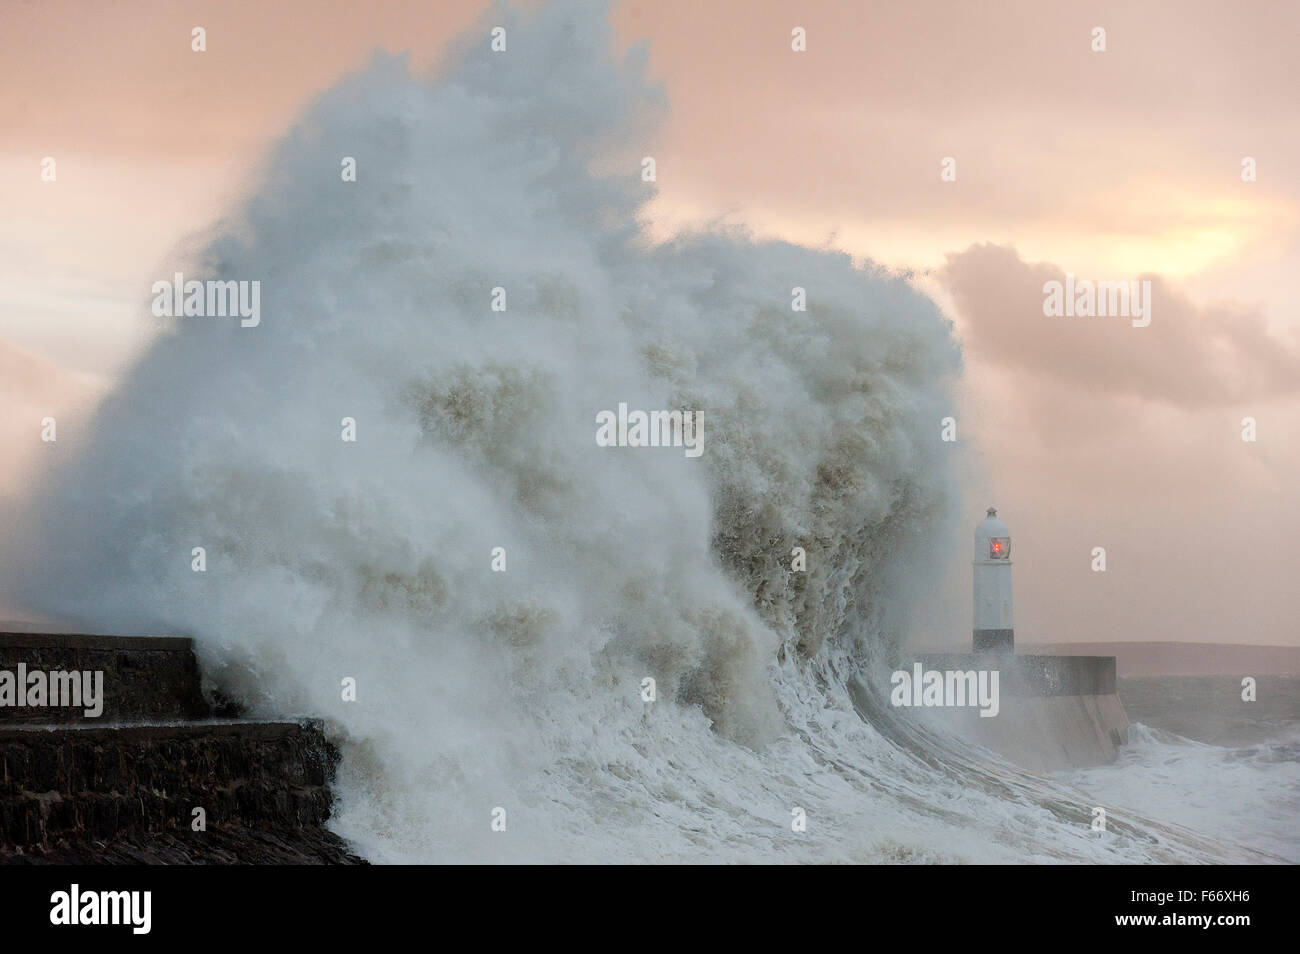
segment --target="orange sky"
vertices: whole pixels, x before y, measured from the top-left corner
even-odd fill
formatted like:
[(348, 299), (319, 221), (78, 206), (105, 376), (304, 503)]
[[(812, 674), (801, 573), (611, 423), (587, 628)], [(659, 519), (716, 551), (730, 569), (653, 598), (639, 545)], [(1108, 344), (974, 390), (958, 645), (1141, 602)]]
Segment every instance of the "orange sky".
[[(666, 126), (644, 150), (657, 158), (659, 195), (647, 224), (656, 236), (704, 219), (745, 220), (760, 234), (835, 247), (905, 269), (952, 314), (967, 355), (957, 415), (970, 518), (953, 542), (955, 560), (916, 636), (927, 643), (964, 640), (969, 626), (969, 530), (994, 502), (1016, 535), (1017, 630), (1021, 640), (1168, 639), (1300, 644), (1300, 588), (1293, 585), (1300, 521), (1293, 487), (1300, 462), (1300, 124), (1295, 106), (1300, 5), (1293, 3), (794, 3), (618, 2), (612, 15), (623, 43), (649, 42), (650, 67), (671, 100)], [(0, 443), (0, 495), (16, 496), (40, 453), (39, 418), (84, 413), (147, 342), (138, 319), (160, 263), (242, 195), (266, 149), (315, 95), (366, 63), (373, 49), (409, 50), (412, 69), (435, 72), (445, 43), (477, 22), (487, 5), (455, 2), (45, 2), (0, 6)], [(1041, 306), (1041, 282), (1067, 272), (1099, 279), (1152, 278), (1158, 307), (1152, 326), (1027, 322)], [(1108, 572), (1090, 572), (1090, 549), (1107, 546)], [(1240, 441), (1240, 419), (1257, 417), (1259, 441)], [(207, 53), (190, 51), (191, 27), (207, 29)], [(939, 181), (942, 157), (957, 159), (957, 182)], [(790, 51), (790, 30), (807, 29), (807, 53)], [(1258, 182), (1241, 182), (1243, 156), (1257, 160)], [(42, 157), (56, 158), (57, 182), (40, 181)], [(1105, 27), (1108, 51), (1091, 52), (1090, 30)]]

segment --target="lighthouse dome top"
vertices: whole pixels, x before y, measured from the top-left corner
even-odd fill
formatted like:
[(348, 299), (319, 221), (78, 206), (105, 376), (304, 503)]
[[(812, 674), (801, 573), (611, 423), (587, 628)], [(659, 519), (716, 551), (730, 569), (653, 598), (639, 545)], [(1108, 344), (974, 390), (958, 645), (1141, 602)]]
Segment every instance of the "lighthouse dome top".
[(997, 512), (995, 508), (990, 507), (984, 520), (979, 523), (975, 530), (974, 547), (974, 560), (978, 563), (996, 562), (996, 563), (1010, 562), (1011, 543), (1009, 529), (1005, 523), (997, 517)]

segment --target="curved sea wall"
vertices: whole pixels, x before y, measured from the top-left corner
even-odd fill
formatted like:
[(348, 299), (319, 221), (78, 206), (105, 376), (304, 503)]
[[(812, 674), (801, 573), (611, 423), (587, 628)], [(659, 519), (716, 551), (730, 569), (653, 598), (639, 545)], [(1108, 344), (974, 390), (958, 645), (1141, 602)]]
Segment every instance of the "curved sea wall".
[(924, 713), (964, 737), (1031, 771), (1050, 772), (1113, 763), (1127, 738), (1129, 721), (1116, 689), (1116, 657), (1101, 656), (1018, 655), (981, 653), (973, 654), (923, 654), (907, 659), (907, 666), (919, 665), (925, 673), (997, 672), (998, 700), (986, 717), (978, 705), (924, 707)]

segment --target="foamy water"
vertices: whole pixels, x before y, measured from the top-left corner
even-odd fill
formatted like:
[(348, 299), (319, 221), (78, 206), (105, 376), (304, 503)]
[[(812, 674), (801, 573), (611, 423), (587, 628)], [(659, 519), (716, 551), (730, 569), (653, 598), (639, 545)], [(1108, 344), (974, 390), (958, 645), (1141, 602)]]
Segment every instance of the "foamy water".
[[(1089, 831), (1091, 801), (1081, 790), (976, 759), (952, 744), (863, 717), (848, 688), (852, 675), (885, 655), (929, 573), (955, 496), (939, 429), (961, 361), (948, 322), (901, 278), (854, 267), (846, 257), (715, 230), (652, 247), (637, 223), (652, 190), (638, 175), (665, 101), (644, 76), (644, 51), (619, 56), (598, 7), (560, 3), (523, 22), (508, 16), (509, 54), (490, 53), (484, 28), (468, 38), (435, 82), (411, 77), (404, 62), (382, 57), (315, 103), (268, 161), (264, 180), (193, 261), (168, 262), (158, 273), (262, 281), (260, 326), (222, 319), (175, 319), (78, 441), (60, 435), (65, 464), (37, 489), (0, 570), (13, 602), (99, 630), (193, 634), (206, 672), (263, 716), (319, 715), (344, 747), (335, 828), (374, 861), (1160, 861), (1244, 856), (1234, 848), (1118, 810), (1110, 834)], [(619, 404), (700, 412), (706, 449), (697, 461), (674, 449), (600, 448), (594, 440), (596, 413)], [(358, 182), (340, 181), (341, 157), (357, 158)], [(807, 549), (808, 572), (791, 572), (793, 547)], [(808, 311), (791, 311), (793, 287), (807, 288)], [(656, 679), (658, 702), (641, 701), (643, 678)], [(191, 571), (194, 546), (206, 548), (207, 572)], [(340, 440), (342, 418), (356, 419), (357, 441)], [(491, 571), (493, 547), (506, 549), (506, 572)], [(494, 287), (508, 293), (505, 312), (489, 309)], [(343, 679), (356, 680), (356, 702), (341, 699)], [(491, 830), (495, 808), (505, 808), (506, 831)], [(807, 814), (807, 831), (792, 831), (795, 808)]]
[(1066, 773), (1059, 777), (1067, 783), (1089, 793), (1100, 805), (1119, 805), (1194, 831), (1210, 841), (1241, 845), (1289, 863), (1300, 863), (1300, 758), (1300, 730), (1293, 726), (1265, 740), (1238, 747), (1206, 744), (1135, 722), (1130, 728), (1128, 741), (1115, 764)]

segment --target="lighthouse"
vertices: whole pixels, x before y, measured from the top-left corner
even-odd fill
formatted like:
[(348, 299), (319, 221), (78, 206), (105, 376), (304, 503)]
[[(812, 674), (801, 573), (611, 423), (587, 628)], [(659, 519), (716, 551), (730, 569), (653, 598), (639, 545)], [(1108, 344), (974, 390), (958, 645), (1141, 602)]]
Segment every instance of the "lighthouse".
[[(941, 719), (957, 734), (1031, 771), (1048, 772), (1113, 763), (1128, 736), (1129, 721), (1116, 689), (1116, 657), (1025, 653), (1015, 653), (1011, 577), (1011, 540), (1008, 528), (991, 507), (974, 532), (973, 587), (973, 652), (909, 653), (900, 650), (897, 669), (890, 673), (890, 703), (907, 711), (919, 704), (927, 707), (927, 720)], [(875, 705), (860, 677), (849, 685), (860, 710)], [(964, 696), (948, 692), (950, 681), (967, 687)], [(986, 673), (988, 693), (981, 697), (979, 678)], [(935, 703), (926, 701), (925, 692), (931, 690)], [(928, 685), (944, 690), (935, 695)], [(918, 704), (916, 686), (922, 689)]]
[(973, 586), (973, 648), (975, 652), (1013, 653), (1014, 649), (1011, 572), (1011, 542), (1008, 527), (998, 518), (996, 508), (989, 508), (985, 519), (977, 526), (974, 537)]

